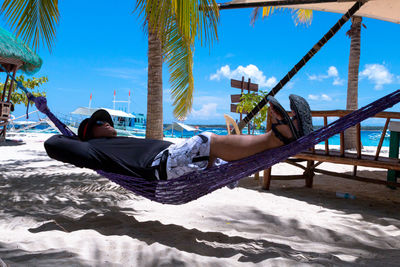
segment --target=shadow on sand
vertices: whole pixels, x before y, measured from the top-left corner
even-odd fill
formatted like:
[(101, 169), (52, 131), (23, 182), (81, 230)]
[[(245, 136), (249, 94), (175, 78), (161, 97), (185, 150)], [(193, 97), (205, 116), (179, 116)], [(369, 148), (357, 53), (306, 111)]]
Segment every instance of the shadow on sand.
[[(71, 232), (85, 229), (92, 229), (104, 235), (124, 235), (143, 241), (150, 245), (156, 242), (183, 251), (209, 257), (227, 258), (240, 254), (239, 261), (257, 263), (268, 259), (281, 258), (309, 264), (336, 265), (344, 266), (348, 263), (329, 253), (313, 253), (308, 248), (295, 249), (283, 243), (266, 241), (262, 239), (228, 235), (220, 232), (204, 231), (190, 229), (174, 224), (163, 224), (158, 221), (139, 221), (134, 217), (137, 212), (134, 208), (123, 208), (118, 206), (118, 202), (125, 200), (139, 200), (143, 199), (111, 183), (106, 179), (94, 173), (72, 173), (67, 175), (61, 172), (70, 169), (68, 165), (45, 166), (47, 174), (42, 174), (39, 167), (25, 167), (22, 162), (14, 162), (0, 167), (0, 198), (1, 208), (0, 219), (12, 217), (27, 216), (45, 223), (28, 231), (35, 233), (57, 230)], [(342, 213), (351, 214), (360, 213), (364, 220), (383, 225), (395, 224), (400, 229), (400, 213), (389, 213), (382, 207), (374, 207), (374, 214), (370, 213), (368, 204), (357, 200), (339, 205), (323, 192), (305, 188), (267, 190), (265, 194), (274, 194), (293, 198), (313, 204), (335, 209)], [(312, 229), (304, 229), (300, 221), (295, 220), (285, 221), (278, 217), (262, 213), (258, 209), (248, 210), (258, 224), (252, 231), (274, 234), (285, 240), (287, 233), (292, 233), (308, 241), (312, 239), (315, 232), (321, 233), (331, 240), (348, 240), (347, 244), (342, 243), (340, 248), (350, 249), (357, 245), (364, 250), (373, 250), (368, 245), (360, 244), (350, 233), (353, 229), (346, 233), (336, 232), (322, 226), (316, 226)], [(4, 242), (0, 247), (0, 258), (17, 263), (25, 263), (31, 261), (32, 253), (9, 248)], [(64, 251), (47, 251), (46, 253), (54, 254), (53, 260), (75, 264), (78, 260), (72, 253)], [(369, 238), (368, 234), (359, 229), (355, 234)], [(382, 248), (381, 255), (388, 255), (388, 251)], [(4, 175), (4, 170), (12, 170), (12, 174)], [(389, 254), (400, 255), (400, 250), (393, 251)], [(227, 211), (236, 208), (227, 204)], [(362, 264), (374, 262), (363, 259)], [(50, 169), (54, 170), (53, 174), (48, 174)], [(207, 218), (212, 221), (219, 218)], [(394, 260), (398, 260), (398, 256), (393, 256)], [(374, 247), (374, 254), (378, 249)], [(377, 217), (376, 212), (382, 215)], [(248, 229), (248, 225), (242, 229)], [(231, 214), (227, 212), (223, 215)]]

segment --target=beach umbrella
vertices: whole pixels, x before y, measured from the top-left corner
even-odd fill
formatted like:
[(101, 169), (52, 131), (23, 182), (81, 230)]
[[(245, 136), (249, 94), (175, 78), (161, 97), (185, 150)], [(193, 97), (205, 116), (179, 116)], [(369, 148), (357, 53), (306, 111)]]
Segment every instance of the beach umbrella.
[[(345, 14), (357, 1), (351, 0), (275, 0), (271, 1), (249, 0), (234, 0), (220, 5), (220, 9), (244, 8), (247, 7), (274, 6), (279, 6), (287, 8), (304, 9), (337, 13)], [(400, 0), (362, 0), (366, 3), (354, 14), (357, 16), (372, 18), (396, 23), (400, 23)]]
[(219, 9), (226, 9), (267, 6), (278, 6), (287, 8), (306, 9), (339, 13), (344, 14), (342, 17), (307, 53), (278, 83), (252, 111), (238, 124), (239, 129), (243, 129), (246, 124), (266, 105), (268, 96), (276, 94), (321, 48), (352, 16), (360, 16), (383, 20), (396, 23), (400, 23), (400, 0), (335, 0), (272, 0), (268, 1), (252, 0), (233, 0), (219, 5)]

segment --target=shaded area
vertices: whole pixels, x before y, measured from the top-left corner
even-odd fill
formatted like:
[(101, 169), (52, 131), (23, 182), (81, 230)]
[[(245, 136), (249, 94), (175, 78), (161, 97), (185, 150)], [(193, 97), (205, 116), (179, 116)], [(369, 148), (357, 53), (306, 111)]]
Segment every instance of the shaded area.
[[(139, 222), (132, 216), (127, 215), (122, 212), (108, 212), (104, 214), (90, 213), (83, 216), (77, 220), (72, 220), (68, 218), (54, 217), (57, 224), (53, 222), (46, 223), (39, 227), (28, 230), (34, 233), (53, 230), (59, 230), (61, 225), (64, 230), (70, 232), (86, 229), (88, 225), (93, 229), (104, 235), (127, 235), (131, 237), (145, 242), (150, 245), (156, 242), (183, 251), (209, 257), (228, 258), (238, 254), (242, 255), (238, 260), (242, 262), (250, 262), (257, 263), (267, 259), (282, 257), (296, 261), (311, 263), (330, 263), (334, 262), (340, 264), (346, 263), (336, 257), (328, 254), (323, 254), (297, 250), (293, 249), (289, 246), (260, 239), (250, 239), (238, 236), (231, 236), (218, 232), (203, 232), (196, 229), (190, 229), (177, 225), (171, 224), (165, 225), (157, 221), (153, 221)], [(211, 246), (211, 243), (224, 244), (219, 247)], [(277, 218), (272, 218), (272, 220), (280, 220)], [(184, 244), (181, 240), (185, 240)]]
[[(46, 251), (37, 251), (33, 252), (17, 248), (12, 248), (7, 244), (0, 242), (0, 257), (4, 263), (10, 266), (50, 266), (92, 266), (88, 263), (85, 263), (84, 260), (78, 258), (78, 255), (68, 251), (62, 250), (50, 249)], [(1, 266), (1, 260), (0, 263)]]
[(7, 146), (18, 146), (26, 144), (23, 141), (19, 140), (6, 139), (3, 141), (0, 140), (0, 147)]
[[(62, 165), (43, 157), (28, 162), (40, 165), (47, 165), (45, 175), (40, 167), (26, 166), (26, 161), (16, 161), (3, 164), (0, 168), (0, 203), (1, 207), (0, 220), (12, 217), (28, 217), (44, 224), (28, 229), (32, 233), (37, 233), (55, 230), (71, 232), (87, 229), (92, 229), (106, 236), (127, 236), (144, 242), (149, 245), (157, 243), (186, 252), (208, 257), (229, 258), (239, 254), (239, 262), (258, 263), (270, 259), (287, 259), (291, 261), (311, 264), (334, 265), (344, 266), (350, 264), (333, 255), (351, 251), (356, 247), (365, 252), (371, 252), (371, 258), (360, 256), (357, 262), (361, 264), (377, 264), (382, 257), (394, 263), (400, 260), (400, 249), (387, 250), (384, 246), (397, 242), (399, 237), (384, 236), (379, 242), (383, 244), (381, 249), (360, 241), (359, 237), (373, 240), (377, 238), (365, 231), (363, 221), (385, 226), (393, 225), (400, 229), (400, 213), (391, 211), (380, 205), (373, 206), (362, 200), (337, 202), (331, 192), (305, 188), (278, 188), (263, 193), (292, 198), (325, 208), (337, 210), (338, 214), (360, 214), (362, 219), (348, 221), (348, 225), (343, 227), (346, 231), (334, 231), (328, 226), (314, 225), (312, 229), (305, 228), (301, 221), (295, 219), (289, 220), (261, 212), (256, 209), (246, 209), (245, 214), (235, 210), (235, 206), (226, 204), (226, 211), (220, 211), (221, 215), (206, 219), (225, 225), (223, 217), (228, 215), (232, 221), (229, 227), (237, 231), (250, 233), (254, 237), (225, 234), (217, 231), (203, 231), (196, 229), (188, 229), (180, 225), (172, 224), (163, 224), (158, 221), (138, 221), (134, 216), (139, 213), (134, 207), (122, 208), (117, 203), (126, 200), (143, 200), (93, 172), (81, 173), (72, 173), (69, 165)], [(2, 243), (0, 247), (0, 257), (7, 262), (24, 265), (33, 263), (33, 259), (50, 259), (48, 265), (86, 265), (77, 256), (67, 251), (55, 250), (32, 252), (14, 248), (9, 244)], [(302, 249), (292, 247), (285, 244), (293, 235), (306, 244), (313, 242), (331, 246), (336, 244), (337, 250), (332, 253), (315, 253), (305, 245)], [(242, 188), (250, 180), (256, 189), (251, 177), (241, 183)], [(252, 219), (255, 225), (247, 225), (247, 219)], [(154, 266), (159, 263), (154, 256)], [(261, 233), (260, 237), (254, 238), (257, 233)], [(94, 248), (101, 254), (100, 248)], [(176, 265), (185, 265), (177, 261)], [(268, 239), (272, 235), (276, 239)], [(8, 173), (3, 170), (13, 170)], [(74, 167), (74, 171), (80, 170)]]

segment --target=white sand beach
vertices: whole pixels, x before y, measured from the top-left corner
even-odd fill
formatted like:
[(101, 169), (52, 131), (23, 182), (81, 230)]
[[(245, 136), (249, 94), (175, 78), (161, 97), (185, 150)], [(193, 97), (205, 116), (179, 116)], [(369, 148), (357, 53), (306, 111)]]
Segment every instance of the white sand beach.
[[(304, 181), (272, 181), (270, 191), (263, 191), (253, 178), (244, 178), (236, 189), (223, 188), (195, 201), (179, 206), (157, 204), (123, 189), (91, 170), (79, 168), (50, 159), (46, 154), (42, 143), (50, 136), (43, 133), (15, 137), (23, 140), (25, 144), (0, 146), (0, 265), (11, 266), (267, 266), (351, 266), (356, 265), (379, 266), (398, 266), (400, 261), (400, 192), (381, 185), (369, 184), (316, 174), (313, 189), (304, 187)], [(286, 164), (279, 164), (273, 167), (273, 174), (300, 174), (300, 170)], [(386, 179), (386, 170), (359, 167), (361, 175)], [(352, 173), (352, 167), (323, 163), (320, 168)], [(346, 192), (354, 195), (356, 199), (337, 198), (335, 192)], [(366, 148), (373, 154), (373, 148)]]

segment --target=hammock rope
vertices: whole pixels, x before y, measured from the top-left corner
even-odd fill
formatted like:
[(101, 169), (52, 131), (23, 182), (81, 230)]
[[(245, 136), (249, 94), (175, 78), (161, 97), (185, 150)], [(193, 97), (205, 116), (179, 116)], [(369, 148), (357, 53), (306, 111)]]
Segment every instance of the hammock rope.
[[(143, 178), (123, 175), (96, 170), (96, 172), (136, 194), (157, 202), (165, 204), (184, 204), (235, 182), (243, 178), (268, 168), (317, 144), (351, 127), (400, 102), (400, 89), (390, 94), (379, 99), (374, 102), (343, 117), (322, 128), (311, 133), (287, 145), (265, 151), (249, 157), (222, 165), (212, 167), (202, 171), (195, 171), (174, 179), (150, 181)], [(21, 83), (16, 84), (25, 92), (28, 92), (28, 98), (35, 103), (37, 109), (47, 115), (64, 136), (77, 136), (52, 113), (48, 107), (46, 98), (42, 97), (35, 97), (24, 88)]]

